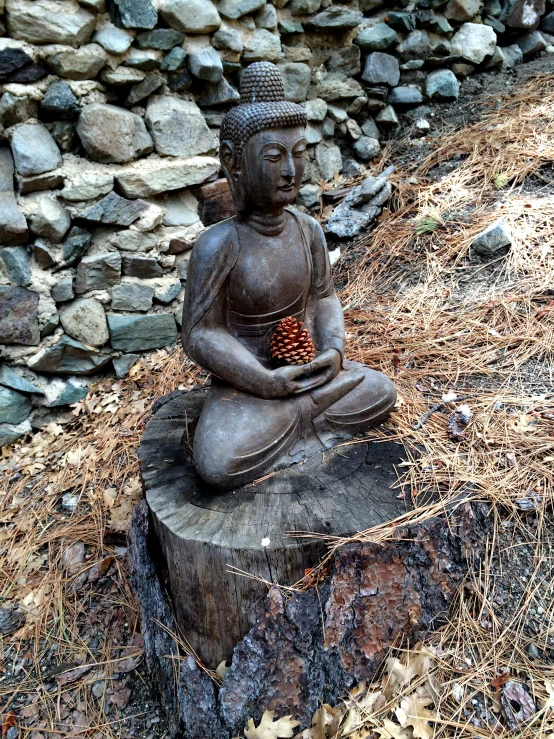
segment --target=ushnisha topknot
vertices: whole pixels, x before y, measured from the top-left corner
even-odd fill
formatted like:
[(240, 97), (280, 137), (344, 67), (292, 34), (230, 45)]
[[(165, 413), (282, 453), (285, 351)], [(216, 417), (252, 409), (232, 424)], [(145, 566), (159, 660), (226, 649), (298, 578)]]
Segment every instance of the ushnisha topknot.
[(240, 82), (240, 103), (225, 115), (221, 126), (220, 141), (231, 141), (236, 154), (239, 158), (246, 142), (250, 137), (262, 130), (284, 126), (305, 126), (307, 121), (306, 112), (302, 106), (285, 100), (282, 76), (277, 66), (269, 62), (261, 61), (249, 65), (243, 73)]

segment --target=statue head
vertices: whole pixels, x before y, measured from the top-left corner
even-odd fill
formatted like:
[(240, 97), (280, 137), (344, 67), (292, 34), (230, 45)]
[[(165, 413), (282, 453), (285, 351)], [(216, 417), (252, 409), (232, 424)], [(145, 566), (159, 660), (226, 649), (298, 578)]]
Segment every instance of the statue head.
[(235, 209), (239, 215), (252, 206), (262, 211), (273, 212), (280, 209), (294, 201), (301, 186), (306, 154), (306, 143), (304, 133), (306, 122), (306, 112), (302, 106), (285, 100), (283, 83), (280, 71), (275, 65), (268, 62), (257, 62), (248, 66), (242, 75), (240, 86), (241, 98), (239, 104), (225, 115), (221, 129), (220, 155), (224, 171), (231, 188)]

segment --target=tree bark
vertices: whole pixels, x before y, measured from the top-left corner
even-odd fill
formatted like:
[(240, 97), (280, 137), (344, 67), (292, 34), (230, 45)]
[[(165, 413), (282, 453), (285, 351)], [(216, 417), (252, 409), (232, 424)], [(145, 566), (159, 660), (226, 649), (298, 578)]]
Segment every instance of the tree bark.
[(160, 408), (147, 426), (139, 450), (143, 483), (161, 553), (166, 562), (177, 624), (206, 665), (216, 667), (223, 659), (229, 659), (236, 644), (247, 632), (262, 612), (267, 586), (258, 580), (230, 573), (229, 565), (271, 583), (292, 584), (303, 577), (306, 569), (314, 567), (327, 549), (321, 540), (289, 537), (286, 532), (306, 531), (339, 536), (349, 535), (395, 518), (406, 511), (405, 503), (390, 486), (397, 481), (393, 464), (400, 462), (401, 445), (390, 443), (348, 443), (310, 457), (303, 462), (277, 472), (262, 481), (229, 492), (217, 493), (207, 487), (196, 474), (190, 456), (195, 423), (200, 413), (206, 394), (206, 390), (195, 390), (171, 400)]

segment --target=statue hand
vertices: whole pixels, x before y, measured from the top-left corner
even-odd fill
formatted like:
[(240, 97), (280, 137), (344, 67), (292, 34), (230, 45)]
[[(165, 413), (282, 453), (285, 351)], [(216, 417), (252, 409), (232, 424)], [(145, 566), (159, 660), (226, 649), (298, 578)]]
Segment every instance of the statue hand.
[(264, 385), (263, 391), (260, 395), (266, 398), (283, 398), (288, 397), (302, 391), (302, 387), (296, 379), (311, 372), (310, 364), (304, 365), (287, 365), (268, 372), (268, 381)]
[(308, 364), (303, 366), (307, 368), (308, 375), (300, 380), (295, 382), (296, 388), (295, 393), (308, 391), (324, 385), (334, 379), (340, 371), (341, 367), (341, 355), (337, 350), (331, 348), (323, 352)]

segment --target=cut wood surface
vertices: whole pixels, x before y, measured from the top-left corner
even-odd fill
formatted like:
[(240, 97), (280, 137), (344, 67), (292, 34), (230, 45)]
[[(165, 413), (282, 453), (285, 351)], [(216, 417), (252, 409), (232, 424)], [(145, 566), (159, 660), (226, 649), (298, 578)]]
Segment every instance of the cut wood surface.
[(396, 481), (395, 465), (401, 461), (403, 446), (392, 443), (352, 442), (316, 455), (253, 484), (227, 492), (214, 492), (198, 478), (191, 461), (193, 429), (206, 397), (206, 390), (194, 390), (164, 404), (148, 424), (140, 446), (141, 473), (161, 552), (166, 562), (177, 622), (183, 633), (206, 664), (212, 667), (231, 656), (232, 650), (262, 611), (267, 584), (229, 571), (233, 568), (282, 585), (290, 585), (301, 579), (307, 569), (315, 566), (326, 548), (321, 541), (290, 536), (289, 532), (305, 531), (340, 536), (349, 535), (395, 518), (405, 512), (405, 503), (391, 487)]

